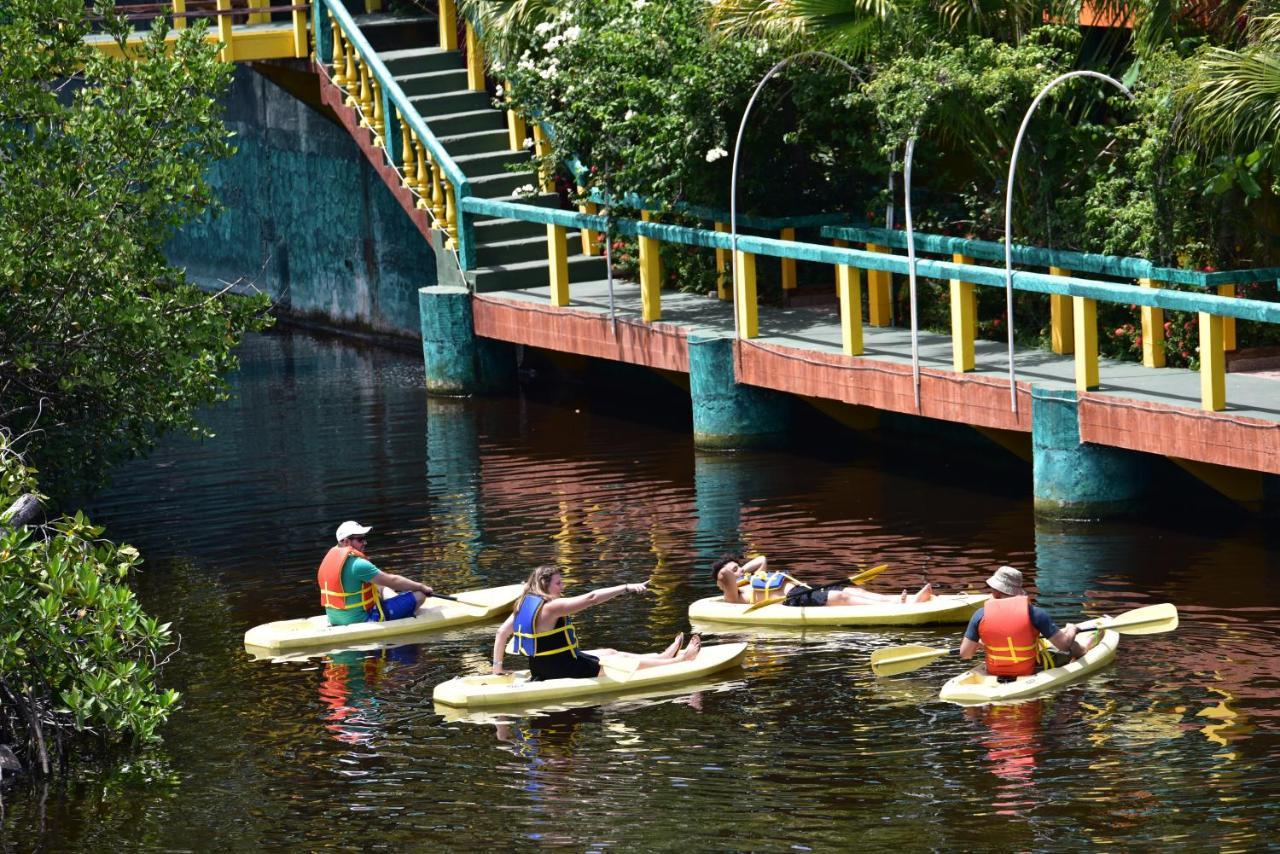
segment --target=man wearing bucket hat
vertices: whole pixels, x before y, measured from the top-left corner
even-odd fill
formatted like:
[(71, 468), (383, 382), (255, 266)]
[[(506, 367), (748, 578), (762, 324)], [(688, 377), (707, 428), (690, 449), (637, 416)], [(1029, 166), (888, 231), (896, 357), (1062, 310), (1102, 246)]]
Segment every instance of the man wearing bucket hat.
[(1071, 655), (1074, 660), (1086, 652), (1076, 641), (1077, 625), (1071, 624), (1059, 629), (1045, 610), (1031, 604), (1023, 588), (1022, 572), (1010, 566), (1002, 566), (986, 581), (992, 596), (971, 618), (959, 649), (959, 658), (970, 659), (981, 649), (985, 649), (987, 671), (1003, 682), (1035, 673), (1041, 637), (1045, 638), (1056, 648)]
[[(381, 571), (367, 559), (364, 553), (366, 536), (371, 529), (354, 521), (345, 521), (336, 530), (337, 544), (329, 550), (319, 568), (317, 577), (322, 601), (331, 625), (343, 625), (367, 621), (384, 621), (410, 617), (433, 591), (429, 586), (402, 576)], [(379, 587), (397, 592), (394, 596), (380, 595)]]

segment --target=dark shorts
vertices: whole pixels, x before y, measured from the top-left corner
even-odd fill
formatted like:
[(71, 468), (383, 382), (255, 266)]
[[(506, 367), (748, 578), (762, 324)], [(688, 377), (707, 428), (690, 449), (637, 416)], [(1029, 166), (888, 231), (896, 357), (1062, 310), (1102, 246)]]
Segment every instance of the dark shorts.
[(575, 657), (567, 654), (530, 658), (531, 681), (537, 681), (562, 678), (594, 678), (599, 675), (600, 669), (599, 658), (580, 652)]
[(783, 604), (787, 606), (798, 607), (819, 607), (826, 606), (828, 600), (829, 588), (810, 589), (802, 588), (797, 588), (788, 594)]
[(414, 592), (406, 591), (389, 598), (383, 599), (381, 613), (377, 607), (367, 611), (367, 621), (377, 622), (386, 621), (408, 618), (414, 615), (417, 608), (417, 602)]

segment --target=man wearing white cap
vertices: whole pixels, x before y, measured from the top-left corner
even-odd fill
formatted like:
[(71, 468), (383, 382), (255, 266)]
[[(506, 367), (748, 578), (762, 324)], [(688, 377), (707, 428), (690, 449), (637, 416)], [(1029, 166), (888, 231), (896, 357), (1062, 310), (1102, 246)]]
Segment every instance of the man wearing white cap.
[(1004, 681), (1035, 674), (1040, 637), (1047, 638), (1054, 647), (1070, 654), (1074, 660), (1086, 652), (1075, 639), (1078, 629), (1073, 623), (1059, 629), (1045, 610), (1031, 604), (1023, 589), (1022, 572), (1010, 566), (1002, 566), (986, 581), (992, 596), (971, 618), (959, 649), (959, 658), (970, 659), (981, 649), (985, 649), (987, 672)]
[[(433, 591), (431, 587), (398, 575), (381, 571), (367, 559), (364, 553), (367, 533), (372, 529), (353, 521), (346, 521), (336, 529), (337, 544), (329, 550), (319, 568), (317, 577), (322, 601), (331, 625), (343, 625), (367, 621), (384, 621), (410, 617)], [(397, 595), (385, 597), (379, 594), (379, 587), (397, 591)]]

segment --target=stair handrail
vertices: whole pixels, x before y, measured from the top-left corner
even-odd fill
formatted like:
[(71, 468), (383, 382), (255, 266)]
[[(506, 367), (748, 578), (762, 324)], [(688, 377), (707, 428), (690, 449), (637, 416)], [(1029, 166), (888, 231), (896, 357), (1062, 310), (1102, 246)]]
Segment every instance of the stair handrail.
[(324, 31), (320, 17), (326, 12), (337, 20), (344, 34), (369, 67), (370, 72), (379, 83), (387, 100), (395, 106), (416, 137), (428, 150), (453, 188), (458, 207), (458, 258), (460, 266), (464, 271), (475, 267), (475, 249), (470, 226), (464, 220), (460, 200), (471, 195), (471, 183), (430, 129), (362, 33), (358, 25), (340, 0), (315, 0), (315, 42), (317, 46), (317, 63), (326, 64), (332, 63), (332, 56), (323, 56), (322, 44), (332, 48), (321, 36)]

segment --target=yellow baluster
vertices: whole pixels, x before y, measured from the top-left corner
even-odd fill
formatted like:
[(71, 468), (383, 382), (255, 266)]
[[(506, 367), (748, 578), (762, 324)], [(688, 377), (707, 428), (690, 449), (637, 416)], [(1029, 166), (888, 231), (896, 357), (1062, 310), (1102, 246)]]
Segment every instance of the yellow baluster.
[[(957, 278), (949, 279), (950, 289), (950, 307), (952, 332), (953, 370), (957, 372), (965, 372), (973, 370), (975, 366), (975, 320), (973, 313), (975, 304), (973, 283), (963, 281)], [(957, 264), (972, 264), (974, 259), (956, 252), (951, 259)]]
[(342, 31), (335, 17), (332, 21), (333, 44), (332, 49), (332, 61), (333, 67), (332, 80), (335, 85), (345, 90), (347, 83), (346, 66), (346, 49)]
[(382, 0), (365, 0), (365, 5), (366, 13), (372, 13), (381, 11), (383, 6)]
[(535, 122), (533, 126), (535, 147), (535, 155), (540, 163), (538, 171), (541, 191), (545, 193), (555, 192), (554, 168), (546, 163), (550, 153), (550, 145), (540, 124)]
[(414, 147), (416, 158), (417, 181), (414, 188), (419, 197), (416, 207), (429, 213), (435, 228), (437, 220), (432, 209), (432, 181), (431, 177), (432, 171), (423, 145), (415, 139)]
[(446, 208), (446, 219), (449, 239), (447, 245), (448, 249), (456, 249), (458, 245), (458, 224), (455, 192), (452, 184), (448, 184), (444, 187)]
[[(508, 136), (509, 150), (518, 151), (524, 150), (524, 142), (528, 135), (528, 131), (525, 119), (512, 109), (507, 109), (506, 113), (508, 129)], [(507, 80), (504, 85), (504, 92), (510, 92), (511, 84)]]
[(836, 265), (837, 292), (840, 306), (843, 351), (846, 355), (857, 356), (863, 354), (862, 302), (861, 269), (844, 265)]
[(345, 44), (346, 50), (346, 87), (347, 97), (344, 102), (346, 106), (353, 109), (358, 107), (357, 96), (359, 89), (360, 70), (353, 43), (348, 39)]
[[(1073, 352), (1074, 340), (1073, 320), (1074, 313), (1069, 295), (1050, 294), (1050, 312), (1051, 346), (1054, 353), (1069, 354)], [(1051, 266), (1049, 270), (1050, 274), (1056, 276), (1071, 277), (1072, 270)]]
[[(599, 254), (598, 241), (597, 237), (599, 233), (583, 227), (580, 232), (582, 251), (585, 256), (592, 257)], [(599, 211), (596, 203), (589, 201), (585, 201), (578, 205), (580, 213), (594, 215)], [(579, 194), (584, 193), (583, 189), (579, 187)]]
[(187, 28), (187, 19), (183, 15), (186, 11), (186, 4), (187, 0), (173, 0), (172, 4), (173, 12), (173, 27), (180, 30)]
[(434, 217), (441, 227), (446, 227), (446, 191), (444, 177), (441, 170), (429, 153), (427, 152), (428, 161), (431, 166), (432, 198), (432, 209)]
[(1207, 411), (1220, 411), (1226, 408), (1225, 391), (1225, 358), (1223, 317), (1198, 311), (1200, 352), (1200, 369), (1202, 408)]
[(566, 229), (562, 226), (548, 224), (547, 229), (549, 268), (550, 302), (554, 306), (569, 306), (569, 280)]
[(439, 45), (442, 50), (458, 50), (457, 35), (457, 10), (455, 0), (439, 0), (438, 9)]
[[(885, 327), (892, 325), (891, 296), (891, 273), (884, 271), (868, 271), (867, 277), (869, 318), (869, 323), (874, 326)], [(891, 248), (872, 244), (866, 244), (866, 251), (892, 254)]]
[(381, 88), (377, 80), (371, 78), (372, 100), (372, 125), (375, 135), (374, 144), (380, 147), (385, 147), (385, 121)]
[[(292, 13), (292, 21), (294, 48), (294, 58), (307, 58), (309, 51), (310, 32), (309, 23), (309, 12), (305, 9), (294, 9)], [(314, 46), (311, 46), (311, 56), (314, 61), (316, 55)]]
[[(797, 264), (795, 259), (780, 258), (782, 288), (786, 291), (794, 290), (797, 286)], [(795, 241), (795, 229), (791, 227), (781, 229), (780, 239), (786, 241)]]
[(738, 321), (738, 330), (742, 338), (751, 339), (758, 336), (758, 321), (756, 255), (738, 250), (736, 260), (737, 277), (736, 275), (734, 306)]
[(466, 64), (468, 88), (473, 91), (481, 92), (486, 91), (485, 64), (483, 50), (480, 40), (474, 28), (470, 22), (465, 23), (467, 53)]
[[(728, 274), (729, 258), (730, 250), (717, 248), (715, 252), (715, 260), (717, 275), (717, 297), (721, 300), (731, 299), (733, 294)], [(729, 228), (726, 223), (716, 222), (714, 226), (715, 231), (719, 233), (729, 233)]]
[(361, 127), (373, 128), (373, 100), (371, 80), (371, 76), (367, 62), (362, 57), (359, 64), (360, 72), (360, 82), (359, 103), (361, 114)]
[[(1233, 351), (1237, 350), (1236, 335), (1236, 317), (1222, 317), (1224, 350)], [(1236, 297), (1236, 285), (1231, 284), (1217, 286), (1217, 294), (1226, 297)]]
[(223, 45), (221, 56), (222, 60), (227, 62), (234, 61), (234, 40), (232, 18), (230, 14), (231, 8), (231, 0), (216, 0), (216, 10), (220, 13), (217, 18), (217, 27), (219, 40)]
[[(1165, 366), (1164, 333), (1164, 309), (1142, 306), (1140, 307), (1142, 338), (1143, 364), (1147, 367), (1156, 368)], [(1151, 279), (1139, 279), (1139, 285), (1144, 288), (1155, 288), (1156, 284)]]
[[(642, 236), (638, 238), (639, 248), (639, 265), (642, 306), (642, 319), (647, 322), (653, 322), (661, 319), (661, 299), (662, 273), (658, 239)], [(650, 211), (641, 211), (641, 220), (647, 222), (651, 221)]]
[[(257, 24), (270, 23), (271, 17), (270, 12), (255, 11), (248, 14), (248, 24)], [(252, 10), (264, 8), (270, 5), (266, 0), (248, 0), (248, 8)]]
[(396, 112), (401, 131), (401, 138), (402, 186), (412, 191), (417, 191), (417, 163), (416, 142), (411, 131), (409, 124), (405, 121), (401, 112), (397, 106)]
[(1082, 297), (1072, 297), (1073, 314), (1075, 361), (1074, 359), (1076, 390), (1082, 392), (1097, 388), (1099, 383), (1098, 347), (1097, 340), (1097, 305), (1095, 300)]

